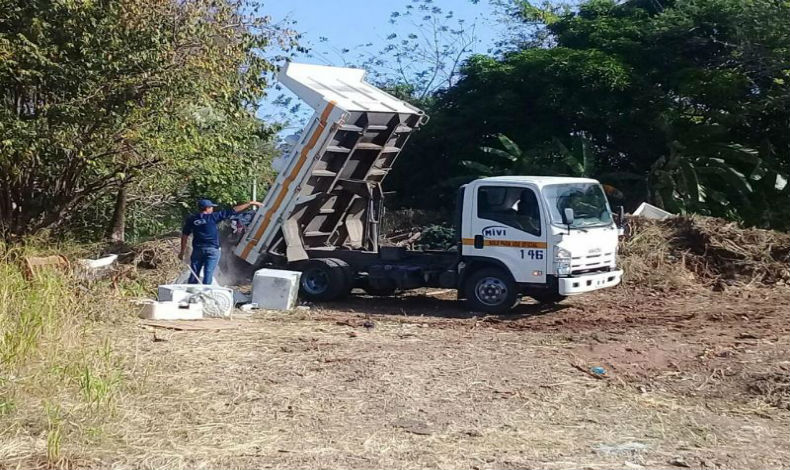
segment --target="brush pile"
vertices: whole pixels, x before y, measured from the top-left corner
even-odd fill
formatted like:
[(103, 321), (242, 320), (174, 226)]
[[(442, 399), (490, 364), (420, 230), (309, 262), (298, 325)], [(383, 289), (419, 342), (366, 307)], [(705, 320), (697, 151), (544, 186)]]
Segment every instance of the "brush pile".
[(633, 217), (628, 220), (628, 234), (621, 246), (620, 260), (625, 270), (627, 283), (643, 285), (659, 288), (677, 288), (701, 285), (719, 290), (733, 286), (790, 284), (790, 234), (760, 229), (739, 227), (736, 223), (716, 218), (697, 216), (681, 216), (659, 221)]
[(185, 267), (178, 258), (180, 239), (174, 238), (163, 238), (150, 240), (131, 247), (133, 255), (128, 262), (137, 268), (138, 278), (152, 286), (173, 281)]

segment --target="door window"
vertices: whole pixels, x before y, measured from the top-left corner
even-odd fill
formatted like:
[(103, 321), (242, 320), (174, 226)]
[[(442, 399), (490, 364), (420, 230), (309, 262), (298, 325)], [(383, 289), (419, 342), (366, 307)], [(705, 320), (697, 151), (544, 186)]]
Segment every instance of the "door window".
[(540, 210), (536, 194), (530, 189), (505, 186), (483, 186), (478, 189), (477, 202), (477, 217), (494, 221), (537, 236), (541, 234)]

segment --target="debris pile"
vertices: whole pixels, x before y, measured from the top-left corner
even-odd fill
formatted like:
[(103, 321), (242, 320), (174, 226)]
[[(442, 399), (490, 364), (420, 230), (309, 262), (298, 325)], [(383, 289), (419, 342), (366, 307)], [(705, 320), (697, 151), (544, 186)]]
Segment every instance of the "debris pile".
[(173, 279), (180, 273), (183, 268), (183, 264), (178, 258), (179, 245), (180, 241), (177, 237), (150, 240), (135, 245), (131, 248), (132, 254), (129, 264), (147, 270), (158, 279), (157, 285), (163, 279)]
[(399, 230), (385, 235), (381, 240), (381, 245), (386, 246), (405, 247), (412, 250), (449, 250), (456, 246), (457, 243), (454, 229), (445, 225), (430, 225), (425, 227), (415, 227), (405, 230)]
[(383, 237), (382, 236), (381, 245), (385, 246), (406, 247), (410, 249), (414, 249), (414, 244), (422, 237), (422, 233), (418, 227), (414, 227), (407, 230), (399, 230), (388, 234)]
[(734, 286), (790, 284), (790, 234), (768, 230), (740, 227), (736, 223), (716, 218), (700, 216), (681, 216), (659, 221), (636, 217), (629, 217), (627, 235), (621, 247), (620, 260), (625, 270), (627, 283), (646, 285), (659, 288), (674, 288), (695, 285), (701, 285), (719, 290)]
[(449, 250), (456, 246), (455, 230), (447, 220), (446, 215), (435, 212), (407, 209), (403, 209), (386, 213), (382, 223), (380, 245), (387, 246), (403, 247), (413, 250)]

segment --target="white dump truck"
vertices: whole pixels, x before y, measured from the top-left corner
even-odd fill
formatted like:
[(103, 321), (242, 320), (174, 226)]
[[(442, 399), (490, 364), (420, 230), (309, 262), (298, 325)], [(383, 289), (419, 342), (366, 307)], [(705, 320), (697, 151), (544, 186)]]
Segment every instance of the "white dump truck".
[(417, 251), (379, 245), (379, 229), (383, 211), (383, 194), (381, 185), (411, 133), (427, 122), (427, 116), (420, 110), (366, 83), (363, 70), (291, 63), (281, 70), (279, 80), (316, 111), (298, 139), (292, 139), (292, 148), (277, 161), (278, 176), (234, 253), (252, 265), (301, 270), (300, 295), (311, 300), (332, 300), (349, 294), (353, 288), (361, 288), (373, 295), (390, 295), (397, 291), (425, 287), (454, 288), (475, 310), (501, 314), (516, 305), (523, 295), (547, 302), (619, 284), (623, 272), (616, 267), (618, 229), (601, 185), (593, 179), (538, 176), (508, 176), (478, 179), (459, 188), (456, 215), (457, 247), (447, 251)]

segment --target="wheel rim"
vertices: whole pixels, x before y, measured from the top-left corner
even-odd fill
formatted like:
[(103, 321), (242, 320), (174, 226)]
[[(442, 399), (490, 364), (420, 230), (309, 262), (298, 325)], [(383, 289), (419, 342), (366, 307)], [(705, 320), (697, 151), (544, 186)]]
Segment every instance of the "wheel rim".
[(478, 281), (475, 288), (475, 293), (478, 301), (486, 305), (493, 306), (499, 305), (505, 302), (508, 296), (508, 292), (507, 285), (500, 279), (493, 277), (485, 277)]
[(329, 284), (329, 275), (325, 270), (315, 269), (303, 273), (302, 278), (302, 287), (308, 294), (317, 295), (322, 294), (327, 291)]

